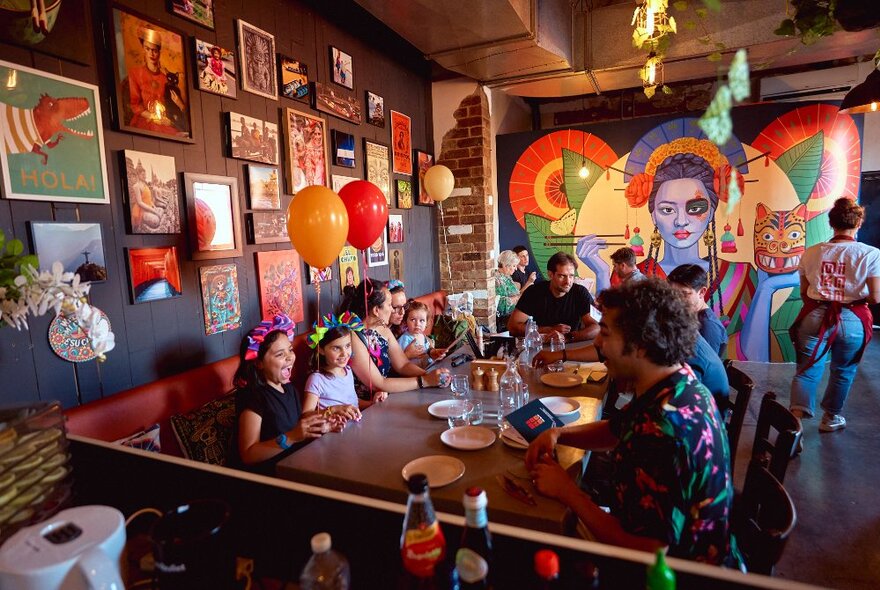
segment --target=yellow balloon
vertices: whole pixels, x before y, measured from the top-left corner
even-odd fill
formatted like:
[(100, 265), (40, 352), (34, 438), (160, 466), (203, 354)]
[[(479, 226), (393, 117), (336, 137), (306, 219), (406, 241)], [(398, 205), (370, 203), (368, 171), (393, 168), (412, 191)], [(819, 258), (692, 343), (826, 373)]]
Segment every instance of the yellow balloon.
[(455, 179), (453, 174), (447, 166), (439, 165), (435, 165), (428, 169), (424, 176), (424, 182), (425, 188), (429, 196), (436, 202), (441, 202), (447, 199), (450, 195), (455, 185)]
[(298, 192), (290, 202), (287, 212), (287, 226), (290, 242), (304, 260), (313, 267), (323, 268), (332, 265), (346, 241), (349, 227), (349, 218), (344, 203), (338, 195), (328, 188), (321, 186), (310, 186)]

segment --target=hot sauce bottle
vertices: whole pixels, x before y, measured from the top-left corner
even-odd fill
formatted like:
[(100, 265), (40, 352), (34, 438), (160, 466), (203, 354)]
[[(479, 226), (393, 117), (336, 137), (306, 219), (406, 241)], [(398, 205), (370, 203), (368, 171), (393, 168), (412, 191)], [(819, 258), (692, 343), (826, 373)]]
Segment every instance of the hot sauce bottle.
[(446, 544), (444, 536), (435, 515), (428, 491), (428, 480), (424, 474), (413, 474), (408, 481), (409, 495), (400, 543), (401, 553), (404, 568), (410, 575), (420, 579), (433, 578), (437, 566), (444, 560)]

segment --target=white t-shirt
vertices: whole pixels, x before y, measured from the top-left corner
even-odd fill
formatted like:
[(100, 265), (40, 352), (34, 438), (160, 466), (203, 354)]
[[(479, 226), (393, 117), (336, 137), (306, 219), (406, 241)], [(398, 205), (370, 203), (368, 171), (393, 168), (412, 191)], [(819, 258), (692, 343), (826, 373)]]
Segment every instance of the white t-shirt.
[(326, 408), (338, 405), (350, 405), (358, 407), (358, 400), (355, 390), (353, 376), (350, 367), (346, 367), (346, 373), (344, 377), (340, 377), (319, 372), (310, 373), (306, 383), (305, 392), (319, 395), (319, 408)]
[(807, 293), (811, 299), (823, 301), (838, 301), (846, 303), (866, 298), (869, 293), (866, 281), (872, 277), (880, 277), (880, 250), (872, 246), (860, 242), (844, 241), (842, 242), (826, 242), (814, 245), (806, 250), (799, 265), (799, 273), (809, 281), (809, 287)]

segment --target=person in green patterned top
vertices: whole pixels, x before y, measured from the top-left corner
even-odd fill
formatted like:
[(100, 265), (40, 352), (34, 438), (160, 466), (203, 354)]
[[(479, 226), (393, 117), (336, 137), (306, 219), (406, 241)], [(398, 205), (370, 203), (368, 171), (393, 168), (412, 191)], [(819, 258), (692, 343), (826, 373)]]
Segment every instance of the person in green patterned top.
[(513, 280), (511, 276), (516, 269), (520, 259), (512, 250), (505, 250), (500, 253), (498, 259), (498, 268), (495, 272), (496, 305), (497, 325), (499, 330), (506, 329), (507, 321), (510, 315), (514, 310), (520, 294), (520, 288)]
[[(548, 429), (531, 443), (525, 459), (539, 493), (559, 499), (575, 512), (597, 541), (652, 552), (665, 547), (672, 556), (744, 570), (743, 560), (730, 529), (733, 489), (727, 433), (713, 398), (682, 359), (692, 356), (698, 333), (698, 321), (674, 287), (660, 280), (652, 278), (603, 291), (598, 300), (604, 312), (594, 345), (607, 365), (609, 375), (635, 392), (633, 400), (612, 419), (572, 427)], [(556, 443), (588, 449), (611, 449), (613, 497), (610, 502), (610, 515), (599, 508), (552, 458)]]

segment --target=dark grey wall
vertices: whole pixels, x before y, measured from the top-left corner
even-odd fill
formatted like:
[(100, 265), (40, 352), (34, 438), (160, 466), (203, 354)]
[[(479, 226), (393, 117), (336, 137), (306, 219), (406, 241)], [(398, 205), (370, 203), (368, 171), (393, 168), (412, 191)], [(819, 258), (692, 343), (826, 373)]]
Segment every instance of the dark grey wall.
[[(109, 315), (117, 344), (104, 363), (71, 364), (53, 355), (46, 338), (50, 316), (30, 320), (30, 330), (18, 332), (8, 327), (0, 329), (0, 404), (58, 399), (66, 407), (83, 403), (196, 366), (236, 354), (243, 334), (260, 320), (254, 252), (291, 247), (287, 245), (245, 245), (243, 257), (197, 262), (190, 260), (187, 235), (149, 236), (127, 234), (120, 171), (119, 150), (131, 149), (175, 157), (178, 172), (208, 173), (238, 178), (242, 216), (247, 212), (245, 161), (225, 157), (223, 112), (232, 111), (282, 124), (280, 109), (290, 107), (324, 117), (330, 130), (339, 129), (356, 135), (357, 164), (354, 169), (331, 166), (330, 173), (363, 177), (363, 137), (389, 144), (390, 128), (358, 125), (314, 111), (307, 104), (282, 98), (275, 101), (239, 90), (237, 99), (228, 99), (191, 89), (191, 99), (195, 144), (181, 144), (112, 130), (110, 102), (113, 85), (109, 72), (110, 52), (100, 41), (107, 14), (105, 5), (92, 6), (96, 38), (84, 37), (81, 42), (93, 45), (95, 67), (87, 67), (0, 42), (2, 59), (36, 69), (99, 85), (101, 92), (105, 146), (111, 196), (110, 206), (0, 200), (0, 229), (30, 245), (26, 223), (32, 220), (83, 221), (100, 222), (103, 231), (109, 281), (92, 286), (91, 301)], [(281, 0), (215, 1), (215, 32), (168, 13), (165, 0), (129, 1), (120, 3), (185, 33), (228, 48), (235, 47), (235, 18), (241, 18), (276, 36), (276, 51), (306, 62), (311, 79), (330, 84), (329, 45), (337, 46), (353, 56), (355, 89), (349, 93), (362, 102), (367, 89), (385, 97), (386, 117), (392, 108), (412, 117), (414, 148), (430, 151), (430, 80), (419, 55), (387, 29), (366, 17), (353, 2), (343, 2), (324, 17), (320, 5)], [(176, 245), (181, 259), (183, 297), (134, 306), (130, 303), (124, 248)], [(198, 267), (226, 263), (237, 263), (242, 309), (242, 329), (209, 336), (204, 334)], [(405, 278), (410, 296), (438, 290), (435, 209), (417, 206), (404, 212), (405, 232)], [(333, 281), (322, 284), (321, 313), (328, 313), (339, 301), (340, 290), (335, 267)], [(304, 280), (307, 321), (297, 326), (299, 332), (307, 329), (316, 316), (315, 292)], [(368, 269), (370, 277), (388, 279), (388, 266)], [(181, 208), (185, 205), (181, 179)], [(282, 196), (284, 207), (292, 197)]]

